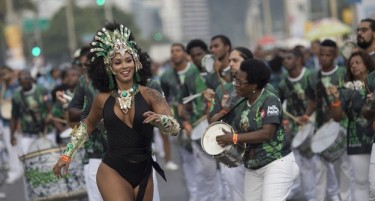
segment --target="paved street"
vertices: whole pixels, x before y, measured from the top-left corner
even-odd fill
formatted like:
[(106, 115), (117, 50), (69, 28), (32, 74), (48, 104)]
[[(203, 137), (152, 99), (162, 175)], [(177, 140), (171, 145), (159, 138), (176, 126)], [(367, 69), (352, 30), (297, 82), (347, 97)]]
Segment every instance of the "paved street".
[[(185, 186), (182, 173), (180, 168), (176, 171), (169, 171), (165, 170), (166, 175), (168, 182), (165, 182), (158, 174), (158, 179), (159, 189), (161, 201), (188, 201), (188, 195)], [(4, 184), (4, 186), (0, 187), (0, 192), (5, 192), (8, 197), (4, 199), (0, 199), (0, 201), (24, 201), (25, 197), (23, 181), (21, 179), (12, 184)], [(175, 147), (173, 147), (173, 157), (175, 162), (179, 165), (179, 158)], [(163, 167), (164, 164), (162, 159), (158, 159), (160, 165)]]

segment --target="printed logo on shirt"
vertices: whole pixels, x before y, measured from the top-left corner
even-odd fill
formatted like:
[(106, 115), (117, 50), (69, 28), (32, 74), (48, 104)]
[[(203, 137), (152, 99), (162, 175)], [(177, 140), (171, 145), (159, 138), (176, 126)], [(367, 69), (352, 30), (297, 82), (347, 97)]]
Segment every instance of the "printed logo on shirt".
[(273, 106), (268, 106), (267, 113), (268, 116), (278, 116), (279, 114), (279, 109), (275, 106), (277, 105), (271, 105)]

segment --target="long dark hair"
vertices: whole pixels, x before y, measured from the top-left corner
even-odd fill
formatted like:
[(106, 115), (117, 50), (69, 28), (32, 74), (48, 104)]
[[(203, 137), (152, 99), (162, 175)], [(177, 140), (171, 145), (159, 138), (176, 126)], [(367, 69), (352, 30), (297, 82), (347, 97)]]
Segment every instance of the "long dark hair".
[[(98, 57), (91, 51), (88, 55), (88, 64), (87, 62), (88, 70), (88, 74), (92, 82), (92, 85), (101, 92), (108, 92), (114, 89), (109, 89), (109, 77), (107, 74), (103, 56)], [(142, 50), (136, 45), (133, 46), (137, 51), (139, 56), (139, 60), (142, 64), (142, 68), (137, 72), (140, 77), (140, 81), (136, 82), (145, 87), (147, 80), (151, 77), (151, 60), (149, 56), (146, 52), (142, 52)], [(120, 24), (116, 22), (106, 23), (105, 28), (109, 31), (120, 30)], [(128, 40), (136, 41), (132, 32)], [(113, 80), (115, 80), (114, 75), (111, 75)], [(115, 88), (117, 90), (117, 85), (115, 81)], [(96, 58), (92, 61), (93, 56)], [(94, 42), (98, 40), (93, 39)], [(92, 44), (90, 48), (93, 48)], [(134, 83), (136, 80), (134, 78)]]
[(347, 75), (346, 80), (348, 81), (352, 81), (354, 80), (354, 76), (351, 71), (350, 68), (350, 62), (352, 58), (356, 56), (360, 56), (361, 57), (366, 68), (368, 74), (372, 72), (375, 68), (375, 64), (374, 60), (365, 52), (360, 50), (352, 53), (347, 61), (346, 65), (347, 69)]

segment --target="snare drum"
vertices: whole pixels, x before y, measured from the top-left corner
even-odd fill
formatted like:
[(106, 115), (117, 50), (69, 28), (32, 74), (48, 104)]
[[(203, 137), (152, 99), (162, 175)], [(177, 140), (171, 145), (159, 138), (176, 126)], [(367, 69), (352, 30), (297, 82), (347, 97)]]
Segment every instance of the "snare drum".
[(313, 152), (319, 154), (328, 161), (332, 162), (338, 159), (346, 150), (347, 139), (345, 130), (340, 126), (340, 124), (334, 121), (330, 121), (322, 126), (321, 128), (317, 130), (316, 134), (312, 137), (312, 143), (311, 148)]
[(61, 139), (61, 143), (64, 145), (67, 145), (70, 141), (70, 134), (73, 130), (73, 129), (69, 127), (70, 128), (68, 128), (60, 133), (59, 135)]
[(314, 125), (311, 123), (307, 123), (300, 127), (299, 131), (297, 133), (294, 138), (292, 142), (292, 148), (299, 150), (302, 155), (307, 157), (310, 158), (313, 156), (313, 153), (311, 149), (311, 140), (314, 130)]
[(210, 124), (204, 133), (201, 139), (201, 145), (204, 151), (210, 155), (211, 155), (218, 161), (223, 163), (229, 167), (237, 167), (242, 165), (243, 163), (242, 159), (245, 152), (245, 148), (240, 144), (234, 145), (229, 145), (225, 147), (221, 147), (216, 141), (216, 137), (220, 135), (224, 135), (222, 129), (228, 131), (232, 131), (232, 127), (226, 123), (220, 122), (215, 122)]
[(24, 173), (25, 175), (24, 180), (26, 192), (26, 197), (30, 200), (34, 201), (51, 200), (73, 200), (87, 197), (86, 190), (82, 160), (84, 152), (82, 151), (78, 151), (74, 159), (70, 164), (69, 168), (68, 175), (62, 179), (58, 179), (52, 172), (53, 165), (56, 163), (63, 150), (58, 148), (47, 149), (36, 151), (20, 157), (20, 159), (24, 165)]

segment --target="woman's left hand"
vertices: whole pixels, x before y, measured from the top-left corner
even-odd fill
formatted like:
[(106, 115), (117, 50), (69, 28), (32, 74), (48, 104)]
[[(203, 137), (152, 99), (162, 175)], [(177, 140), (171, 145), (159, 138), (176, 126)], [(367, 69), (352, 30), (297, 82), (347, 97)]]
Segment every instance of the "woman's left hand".
[(232, 132), (224, 130), (223, 128), (222, 130), (224, 134), (225, 135), (222, 135), (216, 136), (216, 140), (218, 144), (222, 147), (226, 147), (225, 146), (233, 144), (233, 136)]
[(145, 112), (143, 115), (145, 118), (143, 122), (144, 123), (150, 123), (154, 125), (156, 124), (160, 124), (160, 115), (151, 111), (147, 111), (149, 112)]

